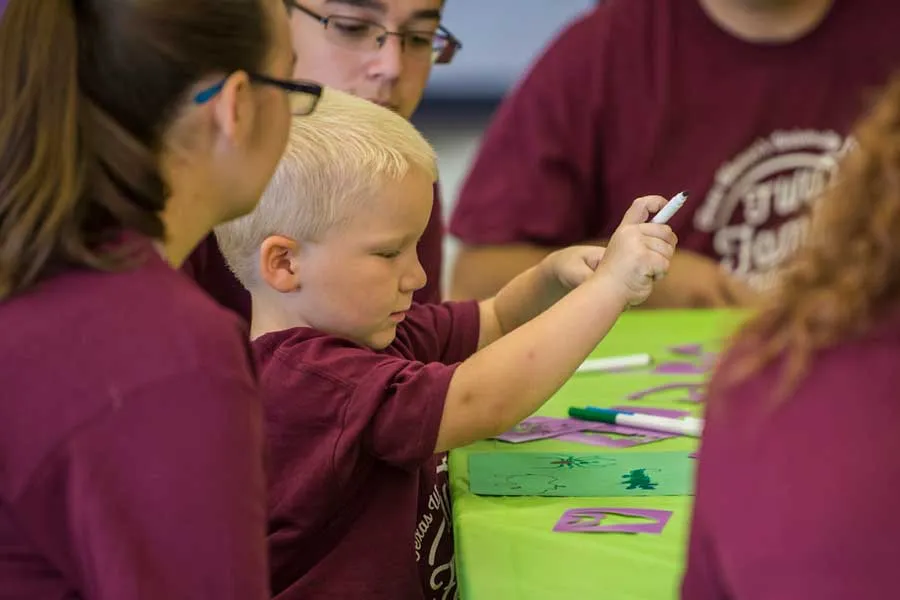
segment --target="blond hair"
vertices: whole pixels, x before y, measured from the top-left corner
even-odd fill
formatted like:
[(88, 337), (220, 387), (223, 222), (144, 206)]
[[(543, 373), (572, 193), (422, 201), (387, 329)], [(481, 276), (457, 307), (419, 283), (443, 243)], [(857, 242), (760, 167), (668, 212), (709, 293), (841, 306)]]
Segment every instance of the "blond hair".
[(293, 118), (286, 151), (254, 212), (215, 228), (221, 250), (231, 269), (247, 289), (258, 285), (258, 254), (262, 242), (271, 235), (282, 235), (298, 240), (318, 240), (330, 229), (349, 219), (355, 207), (373, 197), (386, 181), (399, 181), (412, 169), (422, 170), (437, 179), (436, 157), (433, 148), (407, 120), (385, 108), (336, 90), (327, 89), (312, 115)]

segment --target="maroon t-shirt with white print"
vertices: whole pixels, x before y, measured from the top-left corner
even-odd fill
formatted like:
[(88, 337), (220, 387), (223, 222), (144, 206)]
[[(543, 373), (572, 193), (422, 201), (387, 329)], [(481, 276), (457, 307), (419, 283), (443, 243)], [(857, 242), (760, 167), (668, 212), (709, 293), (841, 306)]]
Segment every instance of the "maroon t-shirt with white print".
[(449, 600), (457, 597), (457, 580), (454, 556), (448, 457), (446, 452), (432, 456), (430, 461), (423, 466), (424, 473), (420, 480), (420, 486), (418, 516), (414, 536), (414, 545), (416, 557), (423, 583), (424, 599), (429, 600)]
[(722, 268), (761, 290), (770, 286), (780, 267), (804, 239), (808, 225), (808, 208), (833, 175), (837, 159), (853, 145), (847, 134), (872, 97), (900, 65), (900, 3), (881, 0), (835, 0), (824, 20), (810, 33), (787, 43), (750, 43), (728, 34), (705, 13), (698, 0), (605, 0), (561, 33), (497, 112), (461, 192), (450, 225), (450, 233), (469, 245), (499, 245), (519, 242), (558, 247), (609, 237), (634, 198), (648, 194), (672, 195), (688, 189), (691, 198), (669, 222), (679, 237), (679, 247), (701, 253), (721, 264)]
[(452, 598), (456, 591), (446, 455), (433, 455), (448, 388), (457, 364), (476, 352), (479, 329), (477, 302), (414, 305), (397, 329), (397, 340), (380, 352), (310, 328), (297, 328), (263, 335), (254, 342), (265, 407), (269, 464), (269, 543), (272, 591), (279, 600), (427, 600)]

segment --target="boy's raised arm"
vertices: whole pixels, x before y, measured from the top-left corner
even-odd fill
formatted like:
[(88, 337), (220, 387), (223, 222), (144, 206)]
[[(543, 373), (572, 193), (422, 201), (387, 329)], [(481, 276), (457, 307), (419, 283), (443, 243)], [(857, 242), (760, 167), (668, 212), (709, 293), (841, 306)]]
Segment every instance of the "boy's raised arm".
[(592, 265), (584, 259), (585, 248), (566, 249), (548, 257), (542, 264), (522, 274), (511, 282), (493, 299), (481, 303), (482, 329), (478, 352), (458, 366), (449, 386), (435, 451), (444, 451), (505, 431), (536, 410), (563, 384), (611, 328), (624, 308), (642, 302), (652, 290), (653, 279), (664, 274), (674, 249), (675, 238), (669, 226), (645, 223), (649, 214), (661, 208), (665, 200), (657, 196), (637, 199), (624, 218), (598, 265)]

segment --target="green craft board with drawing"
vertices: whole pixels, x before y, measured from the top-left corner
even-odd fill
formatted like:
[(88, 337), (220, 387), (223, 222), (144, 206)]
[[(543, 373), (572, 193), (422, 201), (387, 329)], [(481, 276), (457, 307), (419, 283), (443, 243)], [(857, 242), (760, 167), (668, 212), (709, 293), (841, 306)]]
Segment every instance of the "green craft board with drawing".
[(693, 495), (695, 460), (686, 452), (572, 453), (487, 452), (470, 454), (468, 458), (469, 482), (470, 491), (477, 495), (500, 496), (596, 496), (606, 497), (629, 496), (670, 496)]

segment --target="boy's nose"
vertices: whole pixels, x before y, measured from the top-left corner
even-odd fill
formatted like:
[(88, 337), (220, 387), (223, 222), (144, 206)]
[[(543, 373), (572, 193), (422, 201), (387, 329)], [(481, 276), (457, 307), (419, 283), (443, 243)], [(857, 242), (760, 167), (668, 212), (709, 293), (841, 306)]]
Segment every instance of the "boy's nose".
[(423, 267), (417, 257), (416, 258), (413, 270), (401, 280), (402, 291), (407, 292), (414, 292), (424, 287), (427, 282), (427, 275)]

